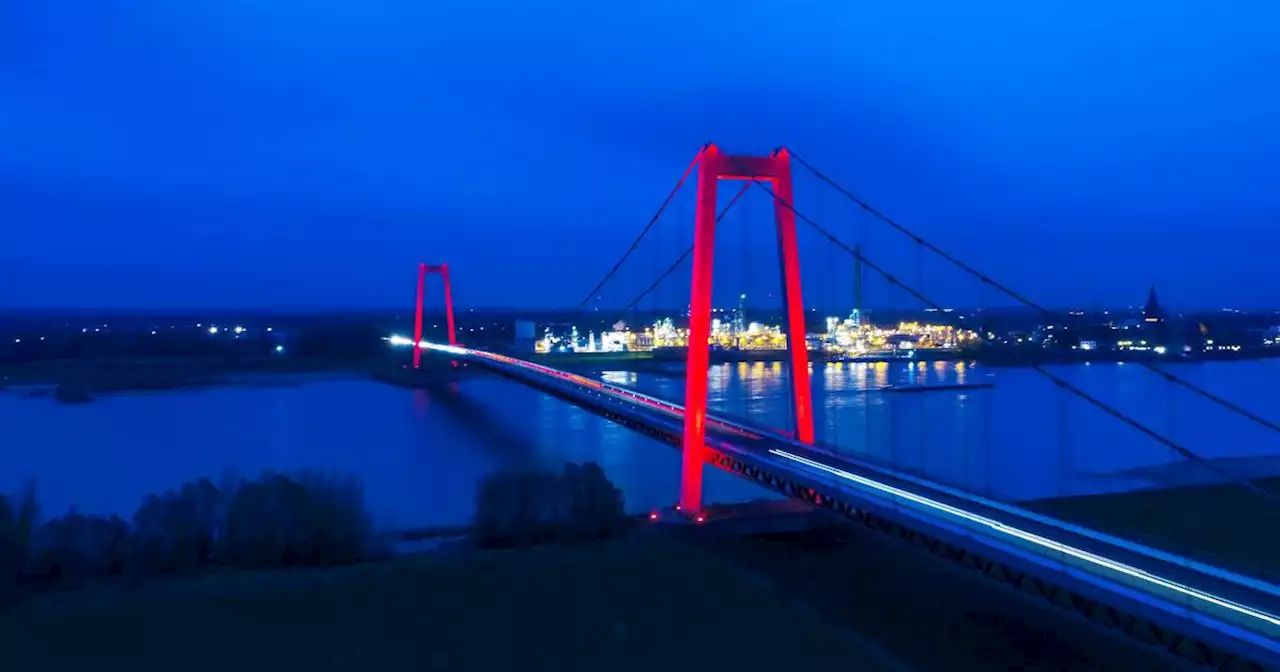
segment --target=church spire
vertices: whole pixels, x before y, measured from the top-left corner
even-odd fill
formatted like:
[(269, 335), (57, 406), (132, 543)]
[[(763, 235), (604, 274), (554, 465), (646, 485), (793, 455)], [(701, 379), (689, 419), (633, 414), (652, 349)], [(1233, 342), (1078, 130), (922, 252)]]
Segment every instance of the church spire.
[(1144, 322), (1151, 323), (1157, 323), (1163, 321), (1163, 312), (1159, 304), (1154, 284), (1151, 284), (1146, 304), (1143, 311)]

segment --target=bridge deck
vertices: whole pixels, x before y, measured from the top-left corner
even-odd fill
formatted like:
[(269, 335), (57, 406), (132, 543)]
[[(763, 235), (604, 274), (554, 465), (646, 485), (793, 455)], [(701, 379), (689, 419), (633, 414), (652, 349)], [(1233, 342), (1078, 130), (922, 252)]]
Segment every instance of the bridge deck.
[[(1103, 596), (1164, 622), (1168, 627), (1184, 626), (1207, 634), (1254, 659), (1265, 658), (1271, 665), (1280, 661), (1280, 588), (1265, 582), (1083, 528), (922, 479), (871, 465), (822, 447), (801, 444), (773, 430), (707, 416), (707, 448), (781, 475), (831, 496), (847, 497), (856, 507), (875, 510), (879, 515), (924, 527), (975, 552), (998, 556), (1028, 571), (1054, 574), (1058, 580), (1076, 584), (1087, 593)], [(683, 433), (683, 408), (677, 404), (526, 361), (485, 352), (432, 344), (427, 347), (444, 351), (552, 393), (610, 418), (622, 420), (678, 446)]]

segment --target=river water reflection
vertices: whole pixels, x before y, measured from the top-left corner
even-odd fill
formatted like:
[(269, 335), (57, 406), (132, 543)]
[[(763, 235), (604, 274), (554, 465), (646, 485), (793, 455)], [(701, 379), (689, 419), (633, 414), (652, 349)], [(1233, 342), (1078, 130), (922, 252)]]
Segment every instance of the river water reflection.
[[(430, 391), (409, 391), (359, 379), (301, 378), (203, 390), (113, 395), (85, 405), (67, 406), (12, 390), (0, 392), (0, 491), (15, 491), (25, 479), (36, 478), (47, 514), (75, 506), (87, 513), (131, 513), (143, 496), (201, 476), (308, 468), (346, 470), (362, 478), (370, 506), (383, 523), (400, 527), (463, 523), (470, 517), (476, 483), (486, 474), (504, 467), (596, 460), (625, 491), (630, 509), (642, 511), (672, 503), (678, 491), (679, 453), (555, 399), (501, 379), (480, 376)], [(814, 372), (815, 414), (820, 439), (863, 456), (1009, 500), (1134, 488), (1165, 478), (1187, 478), (1171, 451), (1023, 369), (991, 369), (964, 363), (818, 365)], [(1272, 435), (1131, 364), (1062, 367), (1059, 374), (1203, 455), (1257, 475), (1280, 473), (1276, 458), (1280, 451)], [(780, 364), (717, 365), (710, 370), (711, 405), (723, 412), (781, 428), (788, 425), (786, 372)], [(1175, 372), (1269, 418), (1280, 417), (1280, 402), (1271, 391), (1280, 360), (1179, 366)], [(614, 371), (603, 378), (678, 401), (684, 386), (678, 377)], [(741, 501), (766, 495), (752, 484), (709, 469), (708, 501)], [(877, 392), (880, 385), (940, 382), (992, 383), (993, 388), (914, 394)]]

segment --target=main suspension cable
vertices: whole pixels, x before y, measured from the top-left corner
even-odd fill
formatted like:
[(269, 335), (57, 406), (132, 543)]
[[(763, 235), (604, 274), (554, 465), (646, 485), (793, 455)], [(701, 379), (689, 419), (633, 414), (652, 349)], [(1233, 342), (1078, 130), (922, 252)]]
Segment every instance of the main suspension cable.
[[(690, 256), (694, 249), (691, 245), (650, 285), (636, 297), (621, 311), (621, 315), (625, 316), (648, 295), (652, 292), (668, 277), (677, 270), (684, 261)], [(714, 221), (717, 225), (750, 187), (750, 183), (745, 183), (742, 188), (738, 191), (719, 213)]]
[(644, 238), (656, 224), (701, 159), (709, 143), (699, 151), (648, 223), (620, 258), (579, 304), (579, 308), (584, 307), (617, 272), (633, 252), (637, 249)]
[[(1046, 316), (1053, 318), (1056, 314), (1009, 287), (982, 273), (886, 215), (858, 197), (788, 148), (791, 158), (867, 212), (913, 240), (916, 244), (929, 250), (984, 283)], [(1149, 362), (1137, 359), (1136, 364), (1162, 377), (1168, 382), (1178, 385), (1253, 422), (1280, 434), (1280, 425), (1206, 389), (1177, 376)]]
[[(1111, 416), (1161, 444), (1172, 449), (1187, 459), (1198, 463), (1219, 477), (1242, 486), (1274, 505), (1280, 504), (1273, 495), (1248, 481), (1239, 479), (1192, 450), (1171, 440), (1112, 406), (1094, 397), (1083, 390), (1037, 364), (1032, 364), (1031, 368), (1054, 384), (1087, 402)], [(753, 180), (755, 184), (768, 193), (780, 204), (840, 248), (861, 259), (863, 265), (882, 277), (888, 282), (899, 287), (927, 306), (942, 311), (944, 306), (931, 300), (915, 288), (902, 281), (867, 259), (833, 234), (800, 212), (790, 203), (783, 199), (761, 182)]]

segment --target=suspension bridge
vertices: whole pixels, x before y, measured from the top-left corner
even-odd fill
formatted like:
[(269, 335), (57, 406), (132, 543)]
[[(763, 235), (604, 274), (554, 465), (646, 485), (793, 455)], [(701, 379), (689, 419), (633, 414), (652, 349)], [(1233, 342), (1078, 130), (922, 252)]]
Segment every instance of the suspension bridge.
[[(1174, 554), (1166, 545), (1058, 519), (982, 492), (874, 461), (826, 440), (815, 429), (798, 227), (815, 232), (819, 240), (921, 306), (940, 311), (947, 310), (924, 290), (921, 272), (911, 284), (865, 254), (862, 243), (850, 243), (795, 203), (793, 176), (794, 165), (914, 248), (920, 256), (931, 255), (983, 288), (1055, 319), (1056, 314), (892, 219), (787, 148), (763, 156), (736, 156), (710, 144), (702, 147), (634, 242), (579, 304), (585, 309), (633, 256), (687, 182), (695, 181), (693, 242), (621, 312), (631, 311), (688, 261), (692, 262), (683, 399), (664, 399), (520, 357), (460, 345), (456, 336), (448, 265), (420, 265), (414, 335), (400, 344), (413, 346), (414, 369), (424, 354), (492, 371), (678, 448), (682, 454), (678, 512), (695, 523), (704, 521), (703, 472), (707, 464), (771, 490), (913, 542), (946, 559), (1039, 596), (1052, 603), (1204, 665), (1222, 669), (1280, 667), (1280, 587), (1261, 577), (1207, 560), (1212, 554)], [(717, 227), (753, 188), (771, 202), (780, 274), (791, 426), (785, 429), (713, 412), (708, 407), (709, 340), (712, 328), (712, 285)], [(1280, 504), (1272, 493), (1231, 472), (1147, 422), (1135, 418), (1044, 364), (1031, 363), (1028, 368), (1055, 388), (1242, 494), (1252, 509), (1274, 513)], [(1149, 360), (1139, 363), (1159, 380), (1266, 432), (1280, 432), (1274, 422)], [(433, 274), (443, 277), (448, 341), (423, 340), (424, 279)], [(717, 193), (721, 181), (742, 183), (722, 208)]]

